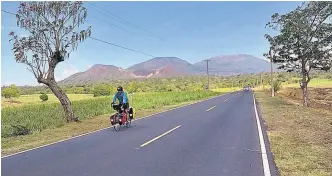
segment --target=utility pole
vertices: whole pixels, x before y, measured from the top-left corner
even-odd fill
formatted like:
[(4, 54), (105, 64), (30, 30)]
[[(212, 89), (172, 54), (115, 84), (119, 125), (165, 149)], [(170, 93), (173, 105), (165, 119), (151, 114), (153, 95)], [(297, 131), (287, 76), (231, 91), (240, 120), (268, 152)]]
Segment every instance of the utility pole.
[(203, 61), (206, 61), (207, 65), (207, 73), (208, 79), (207, 90), (209, 90), (209, 73), (208, 62), (211, 60), (209, 59), (207, 59)]
[(270, 64), (271, 78), (271, 96), (274, 97), (275, 95), (274, 89), (273, 74), (273, 67), (272, 63), (274, 55), (273, 57), (271, 54), (271, 49), (269, 50)]

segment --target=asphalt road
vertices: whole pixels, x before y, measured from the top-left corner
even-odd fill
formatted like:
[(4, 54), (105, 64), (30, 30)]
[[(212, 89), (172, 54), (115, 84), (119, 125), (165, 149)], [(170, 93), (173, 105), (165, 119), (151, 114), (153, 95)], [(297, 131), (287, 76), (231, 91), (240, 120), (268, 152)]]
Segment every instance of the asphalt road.
[(264, 176), (261, 150), (253, 102), (252, 92), (235, 92), (195, 104), (156, 115), (133, 122), (130, 128), (122, 128), (120, 132), (115, 132), (113, 128), (104, 130), (67, 141), (8, 157), (2, 159), (2, 176), (108, 176), (112, 175), (121, 176), (246, 176)]

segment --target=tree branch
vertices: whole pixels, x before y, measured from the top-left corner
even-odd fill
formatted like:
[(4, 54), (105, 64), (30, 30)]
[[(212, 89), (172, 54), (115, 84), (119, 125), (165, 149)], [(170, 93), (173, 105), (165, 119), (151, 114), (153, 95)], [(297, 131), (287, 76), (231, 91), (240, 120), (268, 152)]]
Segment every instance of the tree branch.
[(328, 15), (324, 18), (322, 19), (324, 20), (320, 21), (315, 30), (311, 33), (311, 37), (310, 38), (307, 42), (307, 43), (311, 41), (313, 40), (311, 39), (315, 36), (314, 35), (320, 27), (321, 25), (331, 14)]

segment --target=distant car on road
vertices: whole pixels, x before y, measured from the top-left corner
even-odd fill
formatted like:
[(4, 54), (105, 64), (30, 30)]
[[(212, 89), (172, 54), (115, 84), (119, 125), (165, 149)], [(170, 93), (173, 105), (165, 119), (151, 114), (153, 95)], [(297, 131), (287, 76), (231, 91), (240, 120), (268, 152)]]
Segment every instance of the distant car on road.
[(245, 87), (244, 86), (243, 91), (250, 91), (250, 87)]

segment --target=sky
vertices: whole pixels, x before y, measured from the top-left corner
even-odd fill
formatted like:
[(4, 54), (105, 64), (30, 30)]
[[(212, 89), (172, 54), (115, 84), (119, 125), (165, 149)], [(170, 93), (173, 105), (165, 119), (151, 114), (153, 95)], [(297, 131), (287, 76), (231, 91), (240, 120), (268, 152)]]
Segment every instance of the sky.
[[(78, 29), (83, 29), (91, 25), (92, 29), (92, 37), (96, 38), (148, 54), (153, 56), (145, 55), (115, 47), (107, 44), (89, 39), (79, 44), (78, 50), (72, 52), (69, 59), (62, 62), (57, 66), (55, 73), (56, 80), (61, 80), (75, 73), (85, 71), (95, 64), (113, 65), (124, 68), (156, 57), (178, 57), (192, 63), (215, 56), (233, 54), (249, 54), (263, 59), (263, 53), (268, 51), (269, 45), (263, 34), (275, 32), (265, 28), (266, 23), (271, 19), (271, 15), (277, 12), (283, 14), (295, 9), (301, 2), (175, 2), (95, 2), (84, 2), (84, 6), (88, 9), (88, 16), (84, 25)], [(1, 85), (15, 84), (20, 85), (39, 85), (32, 73), (27, 70), (27, 66), (15, 61), (8, 35), (12, 30), (22, 36), (30, 35), (16, 26), (15, 16), (1, 12)], [(15, 13), (18, 8), (18, 2), (1, 2), (1, 9)]]

